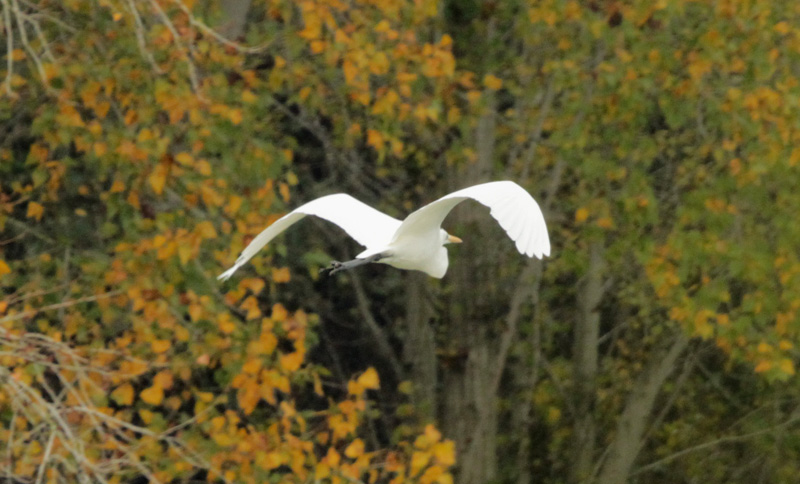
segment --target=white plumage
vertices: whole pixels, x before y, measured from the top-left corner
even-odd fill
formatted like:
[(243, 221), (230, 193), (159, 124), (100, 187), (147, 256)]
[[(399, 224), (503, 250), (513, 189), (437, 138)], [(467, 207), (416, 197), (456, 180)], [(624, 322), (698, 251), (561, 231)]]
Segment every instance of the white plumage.
[(521, 187), (512, 181), (496, 181), (466, 188), (447, 195), (413, 212), (402, 222), (381, 212), (346, 194), (333, 194), (316, 199), (301, 206), (273, 223), (252, 240), (242, 252), (233, 266), (218, 277), (221, 281), (227, 279), (275, 237), (307, 215), (314, 215), (338, 225), (366, 249), (356, 256), (355, 260), (343, 263), (332, 262), (331, 273), (371, 262), (380, 262), (400, 269), (419, 270), (437, 278), (444, 277), (448, 266), (448, 256), (444, 244), (462, 242), (441, 229), (441, 224), (449, 212), (458, 204), (467, 199), (473, 199), (490, 208), (490, 212), (515, 243), (519, 252), (528, 256), (541, 258), (550, 254), (550, 243), (543, 215), (536, 201)]

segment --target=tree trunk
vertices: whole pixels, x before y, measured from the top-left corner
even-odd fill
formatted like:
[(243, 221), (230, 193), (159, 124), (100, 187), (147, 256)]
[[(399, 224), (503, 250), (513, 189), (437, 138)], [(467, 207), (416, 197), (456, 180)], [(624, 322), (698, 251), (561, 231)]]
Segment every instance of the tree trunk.
[(407, 281), (407, 301), (406, 326), (407, 334), (404, 340), (403, 355), (404, 362), (410, 369), (410, 378), (413, 384), (412, 402), (423, 421), (428, 422), (435, 420), (436, 413), (437, 363), (435, 333), (430, 324), (433, 314), (433, 310), (430, 303), (429, 294), (431, 289), (427, 274), (417, 272), (410, 272), (404, 275)]
[[(482, 320), (481, 315), (486, 313), (486, 308), (494, 303), (492, 295), (498, 292), (493, 285), (499, 283), (488, 265), (497, 262), (492, 255), (493, 244), (483, 238), (479, 224), (493, 222), (485, 213), (471, 212), (455, 216), (461, 223), (477, 229), (470, 231), (469, 240), (459, 248), (459, 257), (452, 259), (449, 273), (450, 283), (459, 288), (449, 300), (444, 311), (447, 316), (448, 343), (442, 362), (442, 414), (440, 418), (444, 434), (455, 441), (458, 454), (458, 482), (462, 484), (485, 484), (496, 477), (497, 397), (494, 377), (497, 372), (490, 321)], [(491, 102), (478, 124), (475, 135), (478, 160), (457, 176), (459, 188), (488, 180), (493, 163), (495, 140), (495, 112)]]
[(599, 484), (625, 484), (641, 447), (642, 440), (655, 405), (656, 399), (665, 381), (676, 367), (677, 361), (688, 345), (688, 339), (682, 334), (678, 334), (677, 339), (673, 342), (672, 346), (653, 358), (649, 365), (638, 378), (634, 389), (629, 396), (624, 409), (618, 420), (615, 437), (610, 446), (608, 456), (604, 464), (597, 482)]
[(603, 284), (602, 280), (604, 263), (602, 241), (591, 242), (589, 266), (578, 295), (579, 311), (575, 324), (573, 352), (574, 368), (574, 392), (576, 417), (573, 432), (573, 462), (570, 468), (569, 482), (578, 483), (586, 481), (591, 475), (594, 458), (596, 431), (594, 409), (597, 388), (596, 383), (598, 367), (598, 347), (600, 316), (597, 308), (603, 296)]

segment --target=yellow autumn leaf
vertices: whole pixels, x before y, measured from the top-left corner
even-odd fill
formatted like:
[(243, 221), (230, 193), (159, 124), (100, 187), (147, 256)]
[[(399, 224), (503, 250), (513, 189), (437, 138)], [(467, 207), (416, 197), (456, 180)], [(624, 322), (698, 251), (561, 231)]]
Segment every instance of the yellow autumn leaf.
[(125, 186), (123, 182), (119, 180), (115, 180), (109, 190), (110, 193), (119, 193), (124, 191), (125, 190)]
[(228, 117), (231, 122), (235, 125), (239, 125), (242, 122), (243, 118), (243, 111), (240, 109), (231, 109), (228, 113)]
[(218, 236), (216, 231), (213, 225), (210, 221), (206, 220), (201, 222), (196, 226), (195, 230), (202, 238), (207, 239), (214, 239)]
[(116, 388), (111, 394), (111, 398), (118, 404), (121, 405), (129, 405), (133, 403), (134, 395), (134, 389), (130, 383), (126, 383)]
[(613, 220), (609, 217), (601, 217), (603, 218), (598, 219), (596, 223), (599, 227), (606, 229), (611, 229), (614, 225)]
[(243, 412), (247, 415), (251, 414), (254, 410), (261, 397), (260, 390), (258, 384), (251, 379), (247, 379), (242, 388), (237, 395), (237, 400)]
[(267, 470), (271, 470), (281, 466), (282, 462), (281, 455), (276, 452), (263, 453), (265, 452), (258, 452), (255, 459), (256, 465), (262, 468)]
[(138, 411), (138, 413), (142, 421), (147, 425), (149, 425), (152, 421), (154, 417), (154, 413), (147, 409), (143, 409)]
[(100, 142), (98, 142), (93, 145), (93, 150), (96, 156), (100, 157), (104, 156), (107, 152), (107, 147), (106, 143)]
[(36, 202), (32, 201), (28, 203), (26, 218), (34, 218), (38, 221), (41, 220), (42, 216), (44, 212), (44, 207), (40, 204)]
[(241, 95), (241, 97), (242, 101), (249, 104), (255, 102), (257, 99), (257, 97), (251, 90), (247, 89), (249, 90), (244, 90)]
[(772, 364), (771, 362), (766, 360), (762, 360), (756, 365), (755, 370), (754, 368), (755, 373), (762, 373), (767, 371), (771, 369), (772, 368)]
[(486, 87), (492, 90), (498, 90), (502, 88), (503, 83), (502, 79), (499, 78), (491, 74), (489, 74), (484, 77), (483, 82)]
[(260, 359), (256, 358), (248, 359), (242, 367), (242, 371), (246, 373), (256, 375), (261, 368), (262, 364)]
[(576, 210), (574, 218), (576, 223), (582, 223), (586, 221), (589, 215), (589, 210), (584, 207), (582, 207), (577, 210)]
[(330, 466), (326, 463), (318, 463), (315, 468), (315, 480), (320, 481), (329, 477), (331, 473), (330, 470)]
[(350, 380), (347, 384), (348, 395), (360, 396), (364, 393), (365, 389), (364, 387), (355, 381)]
[(290, 272), (288, 267), (284, 267), (280, 268), (272, 268), (272, 278), (274, 282), (278, 284), (283, 283), (289, 282), (291, 278)]
[(163, 401), (164, 395), (163, 389), (160, 386), (154, 385), (147, 388), (140, 393), (140, 398), (145, 402), (151, 405), (159, 405)]
[(167, 340), (163, 340), (159, 339), (160, 340), (155, 340), (151, 342), (151, 348), (154, 353), (163, 353), (167, 351), (171, 346), (171, 341)]
[(271, 354), (277, 346), (278, 341), (276, 336), (270, 332), (263, 332), (257, 340), (253, 341), (248, 344), (248, 352), (255, 355), (260, 355), (262, 354), (267, 355)]
[(285, 183), (279, 183), (279, 192), (284, 202), (287, 203), (289, 202), (290, 198), (289, 186)]
[(333, 447), (329, 447), (325, 460), (330, 466), (334, 468), (338, 466), (341, 460), (340, 454)]
[(185, 152), (181, 152), (174, 156), (175, 161), (176, 161), (180, 164), (188, 166), (192, 165), (194, 161), (194, 158), (189, 153)]
[(412, 455), (411, 462), (410, 475), (416, 475), (427, 465), (431, 458), (431, 454), (427, 452), (418, 451), (414, 451)]
[(258, 294), (267, 286), (263, 279), (257, 278), (244, 278), (240, 281), (239, 286), (250, 291), (254, 294)]
[(380, 388), (378, 372), (374, 368), (370, 367), (357, 379), (357, 383), (361, 385), (367, 389), (376, 389)]
[(0, 276), (11, 273), (11, 270), (7, 263), (2, 259), (0, 259)]
[(424, 434), (427, 438), (429, 442), (433, 443), (441, 441), (441, 433), (433, 424), (428, 424), (424, 429)]
[(383, 137), (381, 133), (377, 131), (372, 129), (367, 129), (367, 144), (373, 147), (376, 151), (380, 151), (383, 147), (384, 142)]
[(297, 371), (300, 367), (303, 361), (303, 355), (299, 352), (294, 352), (284, 355), (280, 355), (279, 362), (281, 367), (288, 372), (293, 372)]
[(345, 80), (348, 85), (352, 85), (355, 78), (358, 73), (358, 69), (353, 62), (349, 60), (344, 60), (342, 67), (345, 78)]
[(282, 304), (276, 302), (272, 308), (271, 319), (276, 322), (280, 322), (285, 321), (288, 317), (288, 312)]
[(439, 466), (435, 465), (428, 468), (419, 479), (419, 484), (431, 484), (436, 481), (437, 478), (444, 473), (444, 469)]
[(433, 456), (438, 463), (444, 466), (451, 466), (455, 464), (455, 446), (453, 441), (447, 440), (449, 441), (440, 442), (435, 444), (432, 449)]
[(780, 370), (787, 375), (791, 376), (795, 374), (795, 368), (794, 364), (792, 360), (787, 358), (785, 358), (780, 361), (779, 366)]
[(436, 483), (439, 484), (453, 484), (453, 479), (452, 474), (448, 473), (443, 473), (436, 479)]
[(230, 334), (235, 330), (236, 326), (235, 322), (231, 318), (230, 313), (223, 313), (218, 317), (217, 324), (220, 331), (226, 334)]
[(194, 253), (194, 251), (192, 247), (186, 244), (178, 245), (177, 251), (179, 259), (182, 265), (186, 265), (191, 259)]
[(228, 447), (234, 445), (238, 440), (228, 434), (224, 433), (215, 433), (210, 435), (216, 444), (222, 447)]
[(240, 308), (247, 311), (246, 319), (250, 320), (260, 318), (262, 315), (257, 299), (253, 296), (249, 296), (243, 302), (240, 306)]
[(358, 438), (353, 441), (350, 445), (348, 445), (344, 452), (345, 456), (349, 458), (354, 459), (360, 456), (364, 453), (364, 443), (362, 439)]
[(148, 181), (154, 192), (159, 195), (162, 193), (166, 183), (167, 178), (168, 170), (167, 166), (163, 164), (158, 164), (148, 178)]
[(171, 370), (162, 370), (155, 375), (153, 379), (153, 384), (163, 389), (168, 389), (172, 387), (174, 379)]

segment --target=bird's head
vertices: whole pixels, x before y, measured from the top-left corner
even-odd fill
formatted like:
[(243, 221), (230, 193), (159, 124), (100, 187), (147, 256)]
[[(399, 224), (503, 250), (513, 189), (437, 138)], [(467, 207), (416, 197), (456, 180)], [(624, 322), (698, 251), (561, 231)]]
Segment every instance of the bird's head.
[(445, 230), (441, 230), (442, 245), (451, 244), (449, 243), (454, 243), (458, 244), (462, 242), (463, 241), (459, 238), (455, 236), (448, 234)]

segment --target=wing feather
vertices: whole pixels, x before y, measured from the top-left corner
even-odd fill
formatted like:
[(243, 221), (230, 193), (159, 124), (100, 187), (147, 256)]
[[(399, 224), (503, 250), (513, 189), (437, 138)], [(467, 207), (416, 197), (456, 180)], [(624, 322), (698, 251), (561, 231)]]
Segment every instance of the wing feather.
[(225, 280), (231, 277), (235, 271), (248, 261), (275, 237), (306, 216), (310, 215), (322, 218), (339, 226), (360, 244), (367, 247), (386, 245), (402, 222), (373, 208), (347, 194), (332, 194), (311, 201), (299, 207), (276, 221), (258, 234), (242, 252), (232, 267), (220, 275), (218, 279)]
[(508, 181), (496, 181), (469, 187), (449, 194), (419, 209), (408, 216), (402, 223), (392, 239), (439, 229), (443, 220), (456, 205), (465, 199), (473, 199), (490, 208), (490, 213), (514, 242), (519, 252), (528, 256), (541, 258), (550, 255), (550, 242), (544, 217), (537, 203), (527, 191), (514, 182)]

